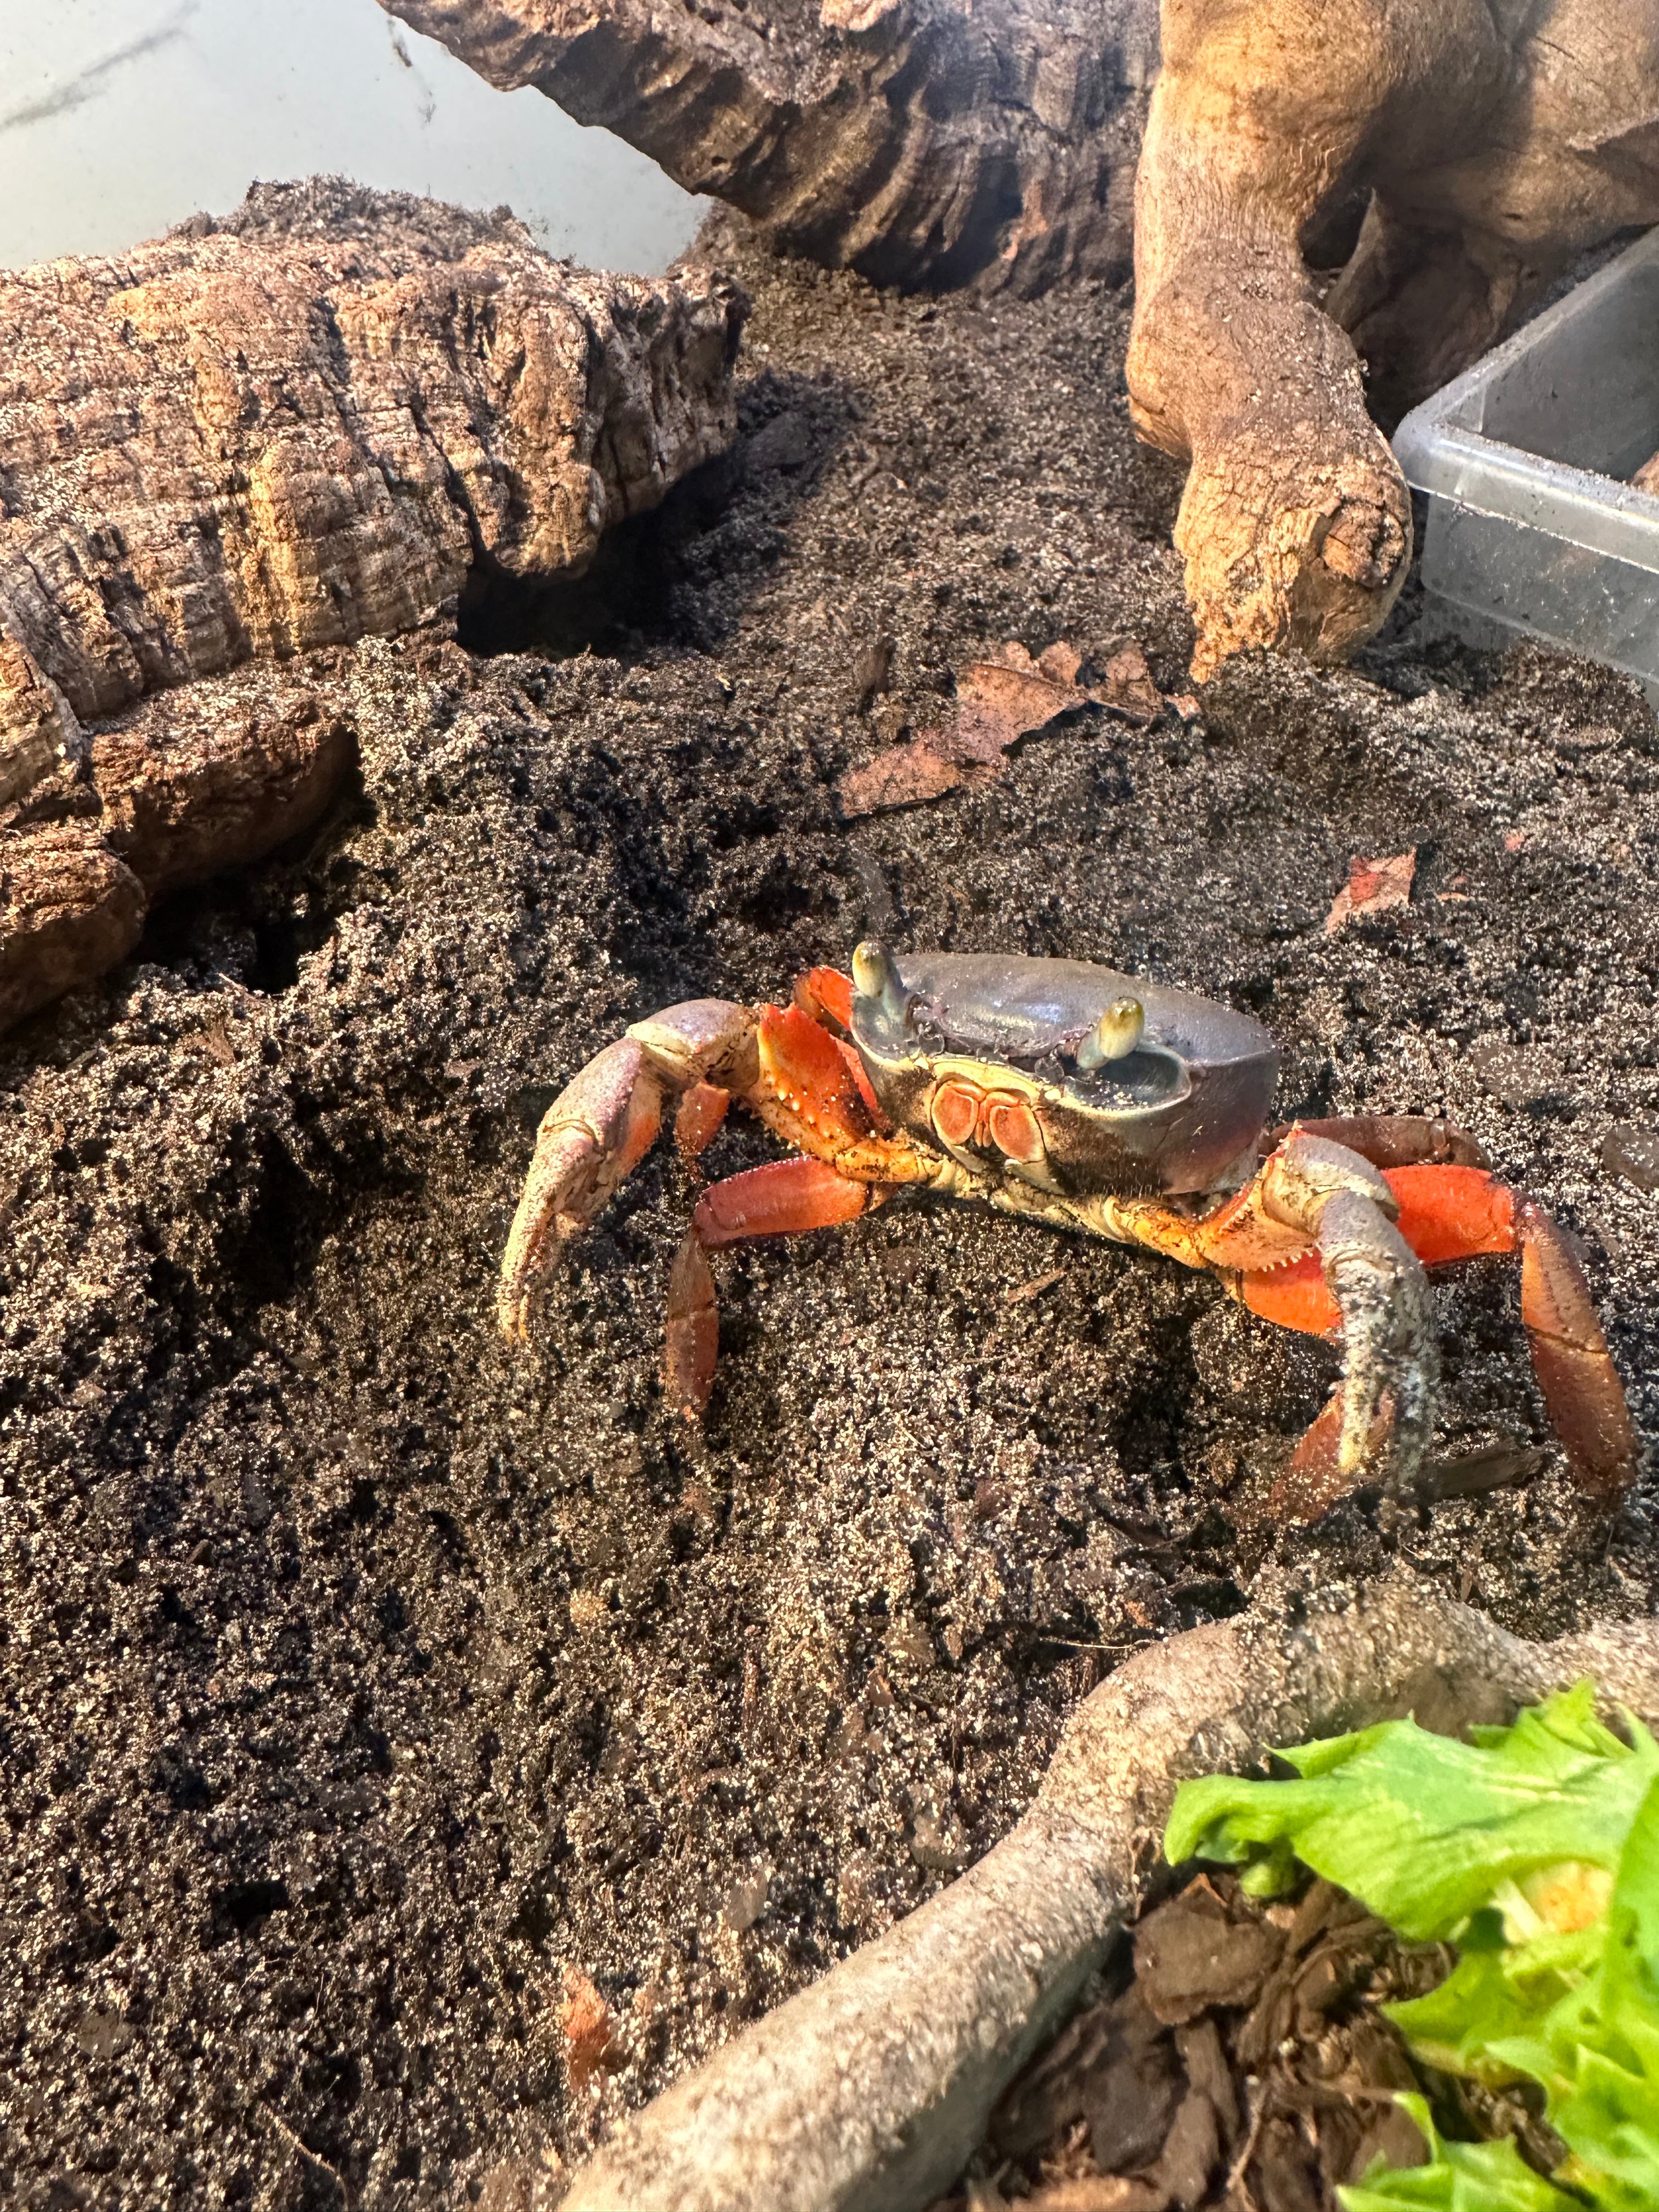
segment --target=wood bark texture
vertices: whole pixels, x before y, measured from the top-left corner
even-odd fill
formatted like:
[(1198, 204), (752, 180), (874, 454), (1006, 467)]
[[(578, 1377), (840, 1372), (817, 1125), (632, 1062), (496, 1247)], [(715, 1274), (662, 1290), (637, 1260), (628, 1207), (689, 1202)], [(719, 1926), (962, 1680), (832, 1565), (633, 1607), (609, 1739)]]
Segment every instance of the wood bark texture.
[(381, 0), (500, 86), (536, 85), (580, 120), (617, 131), (693, 191), (720, 197), (762, 222), (775, 246), (897, 285), (1040, 288), (1067, 276), (1116, 276), (1126, 263), (1131, 218), (1126, 188), (1161, 50), (1164, 67), (1147, 121), (1136, 212), (1138, 311), (1128, 374), (1137, 429), (1192, 466), (1176, 532), (1195, 621), (1194, 678), (1250, 647), (1298, 647), (1320, 662), (1343, 659), (1375, 632), (1398, 594), (1412, 551), (1410, 498), (1366, 398), (1388, 422), (1483, 352), (1571, 257), (1626, 226), (1659, 222), (1659, 9), (1653, 0)]
[(328, 183), (257, 189), (228, 222), (203, 219), (123, 257), (53, 263), (0, 279), (0, 1024), (14, 1019), (124, 957), (149, 898), (257, 856), (316, 819), (354, 759), (343, 657), (360, 638), (450, 624), (470, 579), (575, 576), (614, 523), (655, 505), (679, 477), (729, 445), (736, 431), (732, 368), (745, 304), (734, 285), (707, 271), (659, 280), (589, 274), (548, 259), (516, 223)]
[[(1072, 1720), (1035, 1804), (1011, 1836), (943, 1893), (732, 2041), (643, 2110), (573, 2179), (563, 2212), (632, 2212), (641, 2204), (673, 2204), (682, 2212), (907, 2212), (948, 2188), (976, 2145), (992, 2105), (1036, 2045), (1056, 2027), (1147, 1887), (1176, 1782), (1200, 1773), (1258, 1768), (1268, 1748), (1414, 1711), (1449, 1725), (1463, 1712), (1514, 1707), (1590, 1673), (1607, 1698), (1659, 1719), (1659, 1622), (1601, 1628), (1547, 1646), (1529, 1644), (1402, 1573), (1340, 1608), (1314, 1609), (1288, 1620), (1260, 1611), (1188, 1633), (1139, 1654), (1086, 1700)], [(526, 2172), (525, 2201), (534, 2203), (538, 2180)]]
[(383, 0), (381, 3), (501, 88), (533, 84), (583, 124), (604, 125), (647, 153), (688, 190), (726, 200), (758, 221), (776, 248), (904, 287), (1037, 290), (1066, 276), (1126, 276), (1131, 255), (1133, 171), (1158, 53), (1158, 0)]

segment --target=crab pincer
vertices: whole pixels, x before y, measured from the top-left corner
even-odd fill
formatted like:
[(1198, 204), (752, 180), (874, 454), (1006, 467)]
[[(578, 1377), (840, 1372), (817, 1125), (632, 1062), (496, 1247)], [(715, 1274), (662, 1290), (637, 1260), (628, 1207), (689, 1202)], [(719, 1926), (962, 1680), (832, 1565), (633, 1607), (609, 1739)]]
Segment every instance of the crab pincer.
[(720, 1078), (741, 1079), (752, 1058), (752, 1018), (748, 1009), (720, 1000), (700, 1000), (670, 1007), (632, 1028), (588, 1060), (548, 1108), (538, 1129), (535, 1151), (503, 1256), (497, 1298), (498, 1323), (509, 1340), (527, 1341), (529, 1312), (536, 1291), (563, 1246), (590, 1224), (656, 1140), (671, 1092), (699, 1098), (695, 1134), (706, 1143), (720, 1117), (702, 1094), (723, 1091)]

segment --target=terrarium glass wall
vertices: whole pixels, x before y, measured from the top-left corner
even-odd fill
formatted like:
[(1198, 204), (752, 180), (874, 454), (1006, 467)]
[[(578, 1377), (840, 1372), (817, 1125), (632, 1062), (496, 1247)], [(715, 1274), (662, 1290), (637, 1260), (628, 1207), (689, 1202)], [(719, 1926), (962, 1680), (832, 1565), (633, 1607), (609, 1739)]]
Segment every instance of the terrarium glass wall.
[(580, 128), (533, 88), (502, 94), (368, 0), (14, 0), (0, 8), (0, 265), (16, 266), (60, 255), (121, 250), (201, 210), (225, 212), (252, 183), (333, 172), (380, 188), (416, 191), (478, 208), (509, 204), (550, 251), (598, 266), (658, 271), (690, 242), (702, 208), (650, 162), (608, 133)]

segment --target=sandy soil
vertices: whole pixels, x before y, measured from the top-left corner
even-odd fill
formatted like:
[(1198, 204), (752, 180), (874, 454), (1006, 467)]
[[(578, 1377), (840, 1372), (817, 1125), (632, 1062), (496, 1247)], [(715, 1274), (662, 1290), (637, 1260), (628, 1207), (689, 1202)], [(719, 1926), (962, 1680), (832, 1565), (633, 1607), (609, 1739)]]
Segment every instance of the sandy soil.
[[(1659, 1433), (1659, 1201), (1601, 1169), (1608, 1130), (1654, 1117), (1659, 735), (1639, 693), (1567, 660), (1423, 648), (1409, 609), (1353, 672), (1245, 665), (1212, 688), (1199, 729), (1082, 720), (1025, 742), (999, 785), (844, 826), (831, 787), (988, 643), (1141, 645), (1177, 688), (1189, 639), (1169, 534), (1176, 477), (1132, 445), (1121, 380), (1127, 298), (1097, 292), (1001, 309), (890, 300), (850, 280), (769, 266), (722, 239), (755, 295), (740, 453), (625, 535), (588, 584), (558, 605), (480, 603), (462, 648), (416, 639), (359, 653), (362, 784), (305, 850), (165, 912), (128, 968), (0, 1044), (5, 1297), (0, 1328), (0, 1767), (12, 1856), (0, 1899), (0, 2197), (33, 2207), (428, 2207), (469, 2202), (496, 2161), (550, 2139), (566, 2156), (728, 2032), (915, 1904), (1008, 1827), (1077, 1696), (1137, 1642), (1236, 1607), (1261, 1580), (1329, 1589), (1404, 1554), (1532, 1634), (1653, 1604), (1659, 1547), (1641, 1499), (1609, 1529), (1577, 1511), (1562, 1474), (1428, 1511), (1346, 1508), (1316, 1534), (1236, 1534), (1239, 1504), (1320, 1405), (1335, 1357), (1261, 1325), (1174, 1267), (955, 1209), (897, 1202), (863, 1224), (726, 1262), (724, 1364), (703, 1436), (665, 1413), (657, 1379), (660, 1305), (688, 1194), (671, 1158), (649, 1163), (552, 1290), (535, 1356), (510, 1358), (492, 1331), (493, 1275), (539, 1113), (556, 1086), (632, 1016), (684, 995), (781, 994), (801, 963), (841, 958), (873, 919), (901, 943), (1097, 957), (1211, 991), (1270, 1020), (1287, 1048), (1282, 1109), (1448, 1112), (1581, 1234), (1645, 1440)], [(1444, 1289), (1446, 1448), (1540, 1432), (1509, 1267), (1486, 1262)], [(1412, 908), (1323, 933), (1348, 858), (1417, 847)], [(556, 2022), (572, 1970), (593, 1978), (617, 2018), (612, 2071), (572, 2092)], [(882, 633), (896, 639), (895, 703), (860, 714), (859, 656)], [(728, 1166), (767, 1154), (751, 1126), (720, 1138)]]

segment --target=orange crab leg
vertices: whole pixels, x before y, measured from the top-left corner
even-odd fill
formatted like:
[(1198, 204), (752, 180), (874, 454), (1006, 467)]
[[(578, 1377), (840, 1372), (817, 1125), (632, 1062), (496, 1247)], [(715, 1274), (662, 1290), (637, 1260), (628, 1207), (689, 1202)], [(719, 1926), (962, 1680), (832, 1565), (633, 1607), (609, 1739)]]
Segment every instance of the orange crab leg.
[(1400, 1207), (1398, 1227), (1425, 1265), (1432, 1266), (1483, 1255), (1512, 1253), (1516, 1248), (1517, 1194), (1487, 1171), (1469, 1166), (1423, 1164), (1385, 1169), (1384, 1175)]
[(881, 1187), (848, 1180), (817, 1158), (796, 1157), (749, 1170), (708, 1187), (696, 1205), (690, 1230), (676, 1257), (670, 1281), (664, 1376), (668, 1395), (694, 1420), (707, 1406), (718, 1354), (718, 1315), (708, 1251), (738, 1241), (807, 1231), (850, 1222), (889, 1195)]
[[(1547, 1409), (1580, 1486), (1600, 1497), (1617, 1497), (1634, 1479), (1638, 1446), (1629, 1411), (1580, 1263), (1563, 1231), (1547, 1212), (1482, 1170), (1462, 1165), (1419, 1164), (1383, 1170), (1400, 1207), (1398, 1229), (1425, 1265), (1435, 1266), (1484, 1255), (1522, 1254), (1522, 1317)], [(1340, 1318), (1311, 1255), (1269, 1272), (1246, 1273), (1238, 1285), (1243, 1303), (1263, 1317), (1310, 1334), (1331, 1334)], [(1302, 1440), (1291, 1465), (1293, 1472), (1312, 1483), (1332, 1462), (1339, 1415), (1328, 1408)]]
[[(1399, 1206), (1398, 1229), (1425, 1266), (1437, 1266), (1483, 1255), (1511, 1253), (1517, 1248), (1517, 1202), (1515, 1193), (1485, 1170), (1458, 1165), (1419, 1164), (1384, 1170), (1384, 1176)], [(1313, 1334), (1332, 1334), (1340, 1326), (1339, 1309), (1325, 1285), (1318, 1256), (1313, 1254), (1267, 1271), (1244, 1273), (1240, 1285), (1240, 1297), (1250, 1310), (1280, 1325)]]
[(1638, 1447), (1628, 1406), (1602, 1332), (1582, 1265), (1565, 1232), (1544, 1209), (1480, 1170), (1454, 1167), (1420, 1167), (1389, 1171), (1388, 1179), (1401, 1204), (1400, 1227), (1426, 1263), (1519, 1249), (1522, 1259), (1521, 1311), (1536, 1372), (1550, 1418), (1581, 1487), (1601, 1498), (1615, 1498), (1634, 1480)]
[(1603, 1499), (1613, 1500), (1634, 1481), (1638, 1446), (1628, 1403), (1611, 1359), (1580, 1262), (1559, 1225), (1535, 1203), (1522, 1200), (1518, 1209), (1522, 1249), (1522, 1314), (1545, 1402), (1580, 1486)]
[(1340, 1327), (1340, 1311), (1325, 1281), (1321, 1261), (1316, 1252), (1267, 1273), (1248, 1273), (1240, 1279), (1238, 1294), (1249, 1310), (1274, 1323), (1306, 1334), (1326, 1336), (1335, 1334)]
[(851, 1222), (886, 1194), (870, 1183), (847, 1179), (822, 1160), (806, 1156), (764, 1164), (710, 1185), (701, 1196), (693, 1215), (693, 1230), (706, 1250), (750, 1238), (799, 1233)]
[(1477, 1141), (1454, 1124), (1441, 1119), (1414, 1115), (1355, 1115), (1305, 1120), (1281, 1126), (1273, 1132), (1273, 1142), (1279, 1143), (1296, 1128), (1306, 1136), (1340, 1143), (1382, 1170), (1430, 1163), (1486, 1168), (1490, 1164)]

